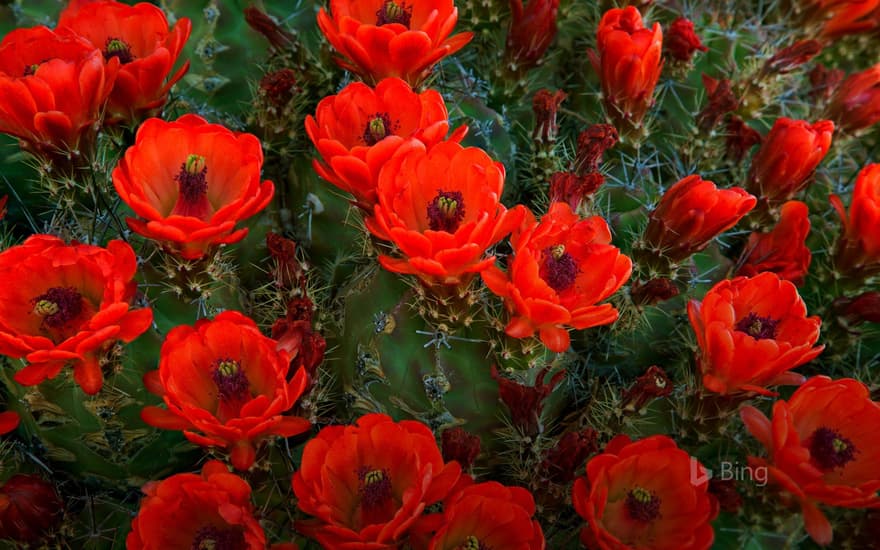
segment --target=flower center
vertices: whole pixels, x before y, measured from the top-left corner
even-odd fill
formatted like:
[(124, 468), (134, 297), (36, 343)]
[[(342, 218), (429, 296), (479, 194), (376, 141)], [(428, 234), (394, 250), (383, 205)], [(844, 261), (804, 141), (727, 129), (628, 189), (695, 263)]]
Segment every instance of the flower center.
[(553, 289), (559, 293), (571, 287), (575, 282), (578, 272), (578, 266), (577, 262), (570, 254), (565, 251), (565, 246), (561, 244), (546, 248), (544, 251), (544, 260), (538, 275)]
[(249, 389), (249, 382), (239, 363), (231, 358), (224, 358), (216, 361), (212, 374), (213, 380), (217, 387), (221, 399), (225, 401), (236, 400), (242, 399), (246, 396)]
[(190, 154), (182, 165), (179, 173), (175, 176), (179, 189), (179, 197), (178, 202), (173, 213), (186, 216), (201, 217), (208, 213), (209, 207), (207, 200), (207, 169), (205, 157), (195, 154)]
[(363, 136), (364, 142), (371, 147), (392, 133), (392, 124), (388, 113), (376, 113), (367, 123)]
[(427, 208), (427, 215), (430, 229), (436, 231), (445, 231), (453, 234), (459, 227), (465, 215), (465, 207), (462, 193), (458, 191), (447, 191), (438, 190), (438, 194), (429, 204)]
[(738, 331), (745, 333), (757, 339), (770, 339), (775, 338), (779, 320), (775, 320), (769, 317), (763, 317), (759, 316), (754, 312), (750, 312), (748, 315), (737, 322), (734, 328)]
[(838, 431), (825, 427), (820, 427), (810, 436), (809, 448), (811, 456), (822, 470), (831, 470), (842, 467), (854, 460), (857, 450), (852, 441), (842, 436)]
[(646, 523), (652, 521), (660, 516), (660, 498), (654, 494), (645, 489), (640, 487), (636, 487), (627, 494), (625, 505), (626, 510), (630, 517), (635, 520)]
[(38, 69), (40, 65), (41, 64), (32, 64), (30, 65), (25, 67), (23, 74), (24, 77), (31, 76), (35, 74)]
[(32, 312), (43, 318), (42, 323), (51, 328), (60, 328), (75, 318), (83, 311), (83, 299), (81, 294), (72, 287), (54, 287), (49, 289), (43, 294), (33, 299), (34, 307)]
[(376, 13), (377, 19), (376, 26), (382, 26), (388, 24), (397, 23), (409, 28), (412, 15), (412, 7), (407, 7), (405, 1), (398, 5), (392, 0), (387, 0)]
[(397, 511), (397, 505), (394, 500), (392, 483), (387, 469), (380, 469), (367, 465), (360, 467), (357, 471), (359, 486), (358, 490), (359, 498), (358, 509), (359, 515), (356, 521), (359, 523), (358, 529), (364, 526), (385, 523), (391, 520)]
[(130, 45), (121, 39), (111, 37), (107, 39), (103, 55), (107, 61), (114, 57), (118, 58), (121, 64), (127, 64), (134, 60), (134, 56), (132, 55)]
[(243, 532), (238, 530), (230, 529), (221, 530), (214, 526), (207, 526), (200, 529), (196, 534), (191, 545), (191, 550), (245, 550), (247, 547)]
[(484, 544), (474, 535), (470, 535), (465, 539), (464, 543), (458, 546), (455, 550), (492, 550)]

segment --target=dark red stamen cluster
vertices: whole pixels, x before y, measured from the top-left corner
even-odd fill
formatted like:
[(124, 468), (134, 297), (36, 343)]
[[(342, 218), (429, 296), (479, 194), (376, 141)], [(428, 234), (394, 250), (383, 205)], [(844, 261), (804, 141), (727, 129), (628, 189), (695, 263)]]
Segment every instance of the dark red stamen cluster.
[(568, 289), (574, 284), (579, 270), (577, 262), (569, 253), (565, 252), (563, 246), (558, 245), (544, 250), (544, 259), (539, 272), (540, 277), (556, 292), (561, 292)]
[(634, 520), (647, 523), (656, 519), (660, 516), (660, 498), (644, 489), (637, 487), (628, 493), (625, 502), (625, 507), (628, 514)]
[(237, 361), (229, 358), (225, 358), (216, 360), (212, 373), (213, 380), (217, 387), (221, 399), (228, 401), (233, 400), (237, 400), (245, 397), (249, 389), (249, 382), (243, 370)]
[(737, 322), (734, 328), (738, 331), (745, 333), (757, 339), (770, 339), (775, 338), (779, 321), (768, 317), (763, 317), (758, 315), (754, 312), (750, 312), (748, 315)]
[(465, 206), (463, 200), (463, 194), (458, 191), (446, 191), (438, 190), (438, 194), (429, 204), (427, 208), (427, 215), (430, 229), (436, 231), (445, 231), (453, 234), (459, 227), (465, 215)]
[(111, 37), (109, 37), (106, 42), (103, 52), (104, 59), (109, 61), (113, 57), (117, 57), (122, 65), (132, 62), (135, 59), (131, 51), (130, 45), (122, 39)]
[(377, 19), (376, 25), (381, 26), (394, 23), (400, 24), (409, 29), (412, 15), (412, 6), (407, 7), (405, 2), (400, 4), (395, 3), (393, 0), (387, 0), (376, 13)]
[(819, 427), (812, 435), (809, 440), (809, 447), (812, 459), (822, 470), (831, 470), (842, 467), (854, 460), (857, 450), (852, 441), (842, 436), (838, 431), (825, 427)]
[(43, 317), (43, 325), (56, 329), (62, 327), (75, 318), (83, 311), (83, 297), (74, 287), (54, 287), (49, 289), (43, 294), (33, 299), (34, 313)]
[(246, 550), (247, 546), (243, 532), (233, 529), (219, 529), (211, 524), (198, 530), (191, 545), (191, 550)]

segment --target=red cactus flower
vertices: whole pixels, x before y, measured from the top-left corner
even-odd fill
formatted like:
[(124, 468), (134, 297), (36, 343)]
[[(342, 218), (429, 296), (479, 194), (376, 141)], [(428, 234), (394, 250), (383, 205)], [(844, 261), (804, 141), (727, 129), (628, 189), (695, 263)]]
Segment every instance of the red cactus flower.
[[(374, 89), (360, 82), (350, 84), (338, 94), (325, 97), (318, 105), (315, 117), (307, 116), (305, 126), (308, 134), (323, 159), (312, 164), (321, 177), (344, 191), (352, 194), (360, 206), (369, 212), (377, 201), (376, 189), (381, 168), (409, 138), (416, 138), (430, 148), (445, 139), (449, 128), (447, 110), (441, 95), (433, 89), (418, 94), (405, 82), (396, 78), (388, 78), (381, 81)], [(454, 132), (449, 140), (457, 142), (464, 138), (468, 128), (464, 126)]]
[(870, 164), (860, 171), (855, 184), (848, 215), (840, 198), (834, 195), (829, 199), (841, 218), (843, 231), (837, 242), (834, 264), (837, 269), (849, 276), (862, 279), (880, 273), (880, 234), (877, 230), (880, 225), (880, 164)]
[(142, 487), (145, 495), (126, 541), (126, 550), (207, 549), (266, 550), (266, 538), (263, 530), (254, 515), (254, 508), (251, 502), (251, 488), (246, 481), (228, 471), (227, 467), (221, 461), (213, 460), (205, 463), (200, 474), (187, 473), (177, 474), (158, 482), (151, 482)]
[(519, 68), (531, 68), (537, 65), (555, 38), (557, 31), (556, 23), (559, 0), (527, 0), (527, 4), (523, 7), (523, 0), (510, 0), (511, 20), (506, 42), (506, 56), (508, 60)]
[(544, 431), (541, 418), (543, 409), (543, 401), (551, 394), (553, 390), (565, 377), (565, 371), (561, 370), (552, 376), (549, 383), (545, 383), (545, 378), (552, 367), (547, 366), (539, 371), (536, 376), (534, 386), (525, 385), (508, 378), (500, 376), (495, 365), (491, 366), (491, 377), (498, 382), (499, 397), (508, 409), (513, 425), (522, 430), (525, 435), (534, 436)]
[(819, 337), (820, 317), (806, 317), (806, 307), (792, 282), (780, 279), (775, 273), (763, 272), (752, 278), (742, 277), (722, 281), (709, 290), (701, 303), (693, 299), (688, 305), (688, 314), (700, 348), (698, 363), (703, 376), (703, 386), (709, 391), (725, 395), (740, 392), (754, 392), (764, 395), (775, 395), (764, 386), (783, 384), (801, 384), (805, 377), (789, 371), (810, 361), (821, 353), (825, 346), (814, 346)]
[(198, 445), (231, 448), (231, 461), (237, 470), (248, 470), (255, 460), (256, 448), (263, 439), (272, 436), (290, 437), (307, 431), (311, 426), (306, 419), (282, 415), (292, 408), (305, 389), (308, 379), (304, 369), (298, 369), (288, 382), (290, 359), (286, 352), (276, 350), (277, 342), (262, 335), (254, 322), (237, 311), (224, 311), (212, 321), (202, 319), (193, 326), (178, 326), (169, 332), (161, 349), (159, 369), (145, 375), (144, 382), (148, 390), (164, 399), (167, 409), (153, 406), (144, 407), (141, 417), (148, 424), (162, 429), (183, 430), (187, 439)]
[(812, 124), (802, 120), (794, 120), (782, 117), (777, 119), (752, 161), (747, 190), (774, 205), (790, 199), (807, 185), (809, 179), (830, 148), (834, 127), (833, 121), (822, 120)]
[(441, 436), (442, 454), (445, 461), (457, 461), (463, 469), (467, 469), (471, 467), (476, 460), (480, 453), (481, 447), (481, 440), (479, 436), (470, 434), (460, 427), (457, 426), (443, 431)]
[(590, 172), (580, 176), (574, 172), (556, 172), (551, 175), (548, 196), (551, 203), (562, 202), (568, 204), (572, 211), (577, 211), (583, 203), (590, 201), (595, 193), (605, 182), (604, 176), (598, 172)]
[(866, 70), (850, 75), (837, 89), (832, 97), (828, 107), (828, 116), (837, 122), (840, 127), (847, 132), (854, 132), (865, 129), (880, 121), (880, 62)]
[(437, 530), (427, 545), (428, 550), (490, 549), (541, 550), (545, 549), (545, 540), (540, 524), (532, 518), (536, 509), (533, 496), (528, 490), (520, 487), (508, 487), (493, 481), (465, 486), (444, 501), (442, 516)]
[(765, 74), (787, 74), (797, 69), (819, 54), (823, 48), (823, 44), (816, 40), (800, 40), (789, 46), (781, 49), (770, 58), (766, 62), (761, 71)]
[(120, 62), (117, 58), (105, 59), (102, 54), (83, 38), (55, 33), (44, 26), (14, 30), (6, 35), (0, 43), (0, 132), (19, 138), (26, 149), (34, 153), (56, 158), (84, 154), (90, 151), (96, 128), (101, 119), (101, 111), (113, 87)]
[(64, 243), (61, 239), (48, 235), (34, 235), (21, 244), (0, 252), (0, 279), (8, 283), (0, 286), (0, 354), (25, 359), (29, 364), (15, 374), (15, 380), (24, 385), (35, 385), (58, 375), (64, 366), (73, 366), (74, 379), (87, 394), (96, 394), (104, 384), (100, 363), (105, 351), (118, 341), (130, 342), (147, 330), (152, 322), (152, 311), (148, 308), (130, 309), (137, 285), (133, 279), (137, 268), (136, 255), (129, 245), (121, 241), (112, 241), (105, 247)]
[(707, 52), (708, 48), (702, 44), (700, 38), (696, 35), (693, 22), (683, 17), (680, 17), (671, 23), (667, 31), (664, 47), (669, 56), (676, 60), (689, 63), (696, 51)]
[(644, 237), (647, 248), (655, 254), (660, 254), (676, 262), (681, 261), (693, 254), (706, 248), (716, 236), (732, 227), (756, 205), (756, 199), (742, 189), (736, 187), (729, 189), (718, 189), (713, 182), (703, 179), (697, 175), (691, 175), (679, 181), (665, 192), (656, 208), (651, 212)]
[(300, 510), (316, 518), (296, 523), (297, 530), (328, 548), (360, 548), (383, 549), (398, 548), (406, 538), (411, 525), (422, 516), (425, 508), (445, 499), (459, 479), (461, 470), (457, 462), (444, 463), (432, 432), (423, 424), (413, 421), (394, 422), (390, 417), (380, 414), (370, 414), (361, 417), (355, 425), (325, 427), (304, 448), (300, 469), (293, 475), (292, 484)]
[(726, 124), (726, 156), (737, 163), (741, 162), (753, 146), (761, 143), (763, 138), (759, 132), (749, 126), (739, 117), (735, 115), (731, 115)]
[(810, 4), (819, 4), (812, 13), (816, 19), (824, 22), (821, 33), (822, 38), (833, 41), (847, 35), (871, 32), (880, 26), (880, 0), (813, 0)]
[(317, 22), (324, 36), (342, 57), (337, 62), (343, 68), (358, 74), (369, 83), (375, 83), (386, 77), (399, 77), (415, 87), (424, 79), (439, 60), (458, 51), (471, 40), (473, 33), (468, 32), (449, 37), (457, 21), (458, 11), (451, 0), (416, 0), (398, 3), (393, 0), (330, 0), (330, 15), (323, 8), (318, 12)]
[(45, 537), (60, 524), (63, 515), (64, 505), (52, 484), (36, 476), (20, 474), (15, 474), (0, 487), (0, 540), (9, 539), (16, 542), (33, 544)]
[(567, 98), (567, 94), (562, 90), (556, 90), (554, 93), (547, 89), (542, 89), (534, 94), (532, 104), (535, 117), (535, 127), (533, 131), (532, 138), (540, 142), (551, 143), (556, 141), (558, 131), (557, 114), (559, 108), (562, 102)]
[(587, 458), (598, 450), (598, 434), (594, 429), (588, 428), (581, 431), (571, 431), (559, 438), (555, 446), (545, 451), (540, 467), (546, 478), (555, 483), (566, 484), (573, 480)]
[(490, 290), (504, 299), (513, 316), (506, 328), (506, 333), (515, 338), (530, 337), (537, 331), (542, 342), (552, 351), (562, 352), (569, 348), (570, 340), (568, 326), (579, 330), (615, 322), (619, 312), (610, 304), (596, 305), (614, 294), (630, 277), (633, 262), (611, 243), (611, 236), (607, 223), (599, 216), (581, 220), (565, 202), (552, 204), (540, 223), (529, 219), (511, 238), (514, 255), (506, 274), (493, 265), (481, 275)]
[(162, 9), (148, 3), (141, 3), (131, 6), (115, 1), (98, 1), (62, 11), (56, 31), (60, 34), (69, 33), (85, 38), (108, 59), (118, 58), (120, 65), (104, 118), (109, 122), (137, 123), (147, 117), (159, 115), (165, 103), (170, 89), (187, 71), (190, 62), (185, 62), (179, 70), (172, 75), (172, 70), (182, 49), (190, 34), (191, 24), (188, 18), (180, 18), (171, 31)]
[(629, 412), (635, 412), (640, 411), (650, 402), (657, 398), (669, 396), (674, 391), (674, 385), (664, 370), (655, 365), (648, 368), (644, 374), (638, 377), (633, 385), (622, 392), (621, 398), (622, 402), (622, 410)]
[(504, 167), (478, 148), (464, 148), (455, 142), (442, 142), (429, 150), (420, 142), (412, 140), (409, 147), (395, 155), (383, 168), (379, 179), (378, 194), (379, 202), (374, 208), (374, 216), (366, 220), (366, 226), (373, 235), (396, 244), (405, 258), (379, 257), (381, 265), (391, 272), (418, 275), (427, 285), (463, 285), (469, 282), (473, 274), (485, 270), (494, 262), (494, 257), (485, 257), (486, 251), (520, 224), (526, 211), (521, 205), (508, 210), (499, 202), (504, 182)]
[(735, 111), (738, 107), (740, 102), (733, 91), (732, 83), (730, 79), (724, 79), (718, 80), (703, 73), (702, 81), (707, 93), (707, 102), (697, 117), (697, 123), (700, 129), (707, 132), (718, 126), (728, 113)]
[(575, 480), (572, 492), (573, 508), (589, 523), (581, 530), (581, 540), (589, 548), (616, 550), (627, 548), (650, 548), (654, 550), (705, 550), (711, 547), (715, 534), (710, 523), (718, 514), (717, 501), (708, 494), (709, 476), (702, 465), (678, 447), (671, 438), (659, 434), (632, 443), (626, 435), (619, 435), (608, 444), (603, 453), (594, 457), (587, 463), (586, 475)]
[(17, 428), (20, 422), (20, 417), (15, 411), (5, 411), (0, 413), (0, 436), (8, 433)]
[(818, 544), (826, 545), (832, 542), (832, 526), (818, 506), (819, 503), (849, 508), (880, 508), (880, 478), (876, 466), (880, 461), (880, 403), (871, 400), (869, 389), (862, 383), (850, 378), (833, 380), (825, 376), (815, 376), (795, 391), (788, 401), (778, 401), (773, 405), (772, 421), (752, 406), (742, 407), (740, 414), (749, 431), (768, 450), (768, 458), (749, 457), (750, 466), (767, 468), (772, 481), (797, 499), (801, 506), (807, 531)]
[(660, 24), (656, 22), (650, 30), (644, 27), (641, 15), (636, 7), (630, 6), (624, 9), (611, 9), (604, 14), (599, 24), (597, 38), (597, 52), (589, 51), (593, 67), (599, 75), (607, 114), (622, 133), (628, 127), (639, 127), (648, 109), (654, 102), (653, 95), (662, 67), (661, 57), (663, 37)]
[(112, 175), (114, 185), (121, 198), (144, 220), (132, 218), (126, 220), (132, 230), (146, 237), (162, 242), (186, 259), (199, 259), (218, 245), (238, 242), (246, 236), (248, 228), (235, 229), (236, 224), (264, 209), (274, 194), (274, 184), (270, 181), (259, 182), (263, 156), (259, 139), (250, 134), (232, 132), (223, 126), (208, 123), (197, 115), (184, 115), (173, 123), (154, 118), (146, 121), (138, 130), (134, 146), (129, 148)]
[(578, 174), (583, 175), (598, 172), (605, 152), (616, 145), (619, 140), (619, 134), (613, 126), (606, 124), (593, 124), (579, 134), (577, 140), (576, 156), (574, 162), (574, 166)]
[(799, 201), (789, 201), (780, 208), (780, 218), (778, 224), (768, 233), (752, 233), (744, 250), (742, 262), (736, 275), (754, 276), (761, 272), (768, 271), (778, 274), (780, 278), (788, 280), (799, 286), (803, 283), (811, 262), (811, 251), (805, 243), (811, 227), (807, 205)]

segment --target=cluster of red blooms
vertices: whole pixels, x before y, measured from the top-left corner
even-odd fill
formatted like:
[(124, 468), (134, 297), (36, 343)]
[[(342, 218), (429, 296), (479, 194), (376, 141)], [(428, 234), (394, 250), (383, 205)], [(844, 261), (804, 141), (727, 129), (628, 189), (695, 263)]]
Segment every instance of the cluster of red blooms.
[(0, 94), (4, 99), (0, 104), (0, 132), (20, 138), (24, 149), (54, 159), (75, 157), (89, 152), (95, 137), (95, 130), (101, 123), (134, 125), (147, 117), (158, 114), (166, 102), (169, 90), (187, 71), (188, 61), (172, 74), (172, 70), (190, 33), (191, 22), (182, 17), (171, 30), (162, 9), (145, 2), (132, 7), (115, 1), (74, 0), (62, 13), (54, 30), (43, 27), (14, 30), (0, 42)]
[[(461, 47), (471, 38), (469, 33), (446, 39), (456, 20), (456, 9), (447, 1), (416, 3), (411, 6), (391, 1), (359, 4), (342, 1), (331, 3), (332, 18), (322, 11), (318, 22), (331, 44), (346, 58), (341, 63), (377, 86), (356, 82), (320, 102), (315, 117), (307, 117), (306, 129), (322, 158), (313, 163), (319, 176), (351, 195), (364, 216), (367, 229), (376, 237), (393, 245), (400, 255), (380, 254), (379, 263), (392, 272), (416, 275), (427, 287), (465, 288), (479, 272), (489, 288), (503, 298), (512, 314), (506, 333), (519, 339), (537, 334), (550, 350), (564, 352), (569, 346), (568, 328), (582, 329), (615, 321), (618, 313), (610, 304), (596, 305), (617, 291), (629, 277), (632, 262), (611, 244), (608, 226), (599, 216), (584, 221), (563, 205), (555, 205), (539, 222), (522, 204), (508, 210), (500, 202), (505, 176), (504, 167), (481, 149), (459, 145), (468, 128), (460, 128), (447, 137), (449, 127), (447, 109), (440, 94), (433, 90), (417, 93), (411, 86), (420, 82), (439, 58)], [(540, 56), (549, 44), (520, 44), (523, 24), (542, 25), (556, 6), (532, 1), (526, 9), (526, 19), (514, 21), (510, 40), (522, 62)], [(513, 232), (513, 257), (504, 273), (487, 250)], [(436, 46), (422, 51), (411, 47), (406, 61), (395, 62), (395, 47), (402, 39)], [(386, 59), (388, 67), (368, 63), (361, 51), (369, 46), (369, 60)], [(422, 17), (429, 7), (434, 10), (432, 25), (425, 25)], [(392, 54), (384, 55), (386, 40)]]

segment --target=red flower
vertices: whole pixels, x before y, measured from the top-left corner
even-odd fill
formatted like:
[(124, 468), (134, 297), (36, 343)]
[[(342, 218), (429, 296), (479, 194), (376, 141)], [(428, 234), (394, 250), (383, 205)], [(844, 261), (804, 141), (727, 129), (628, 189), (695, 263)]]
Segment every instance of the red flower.
[(657, 398), (669, 396), (674, 391), (674, 385), (662, 368), (655, 365), (648, 368), (644, 374), (638, 377), (633, 385), (628, 389), (623, 391), (621, 396), (622, 402), (622, 410), (626, 412), (639, 412), (650, 402)]
[(831, 302), (838, 320), (846, 327), (850, 327), (857, 326), (865, 322), (880, 323), (880, 292), (871, 291), (860, 294), (854, 298), (840, 297)]
[(811, 3), (819, 3), (816, 13), (818, 21), (825, 21), (821, 33), (822, 37), (828, 40), (835, 40), (847, 35), (870, 32), (880, 27), (880, 0), (815, 0)]
[(442, 454), (445, 461), (457, 461), (463, 469), (467, 469), (471, 467), (476, 460), (480, 453), (481, 447), (481, 440), (479, 436), (470, 434), (460, 427), (457, 426), (443, 431), (441, 436)]
[(821, 52), (823, 48), (823, 44), (816, 40), (800, 40), (789, 46), (781, 49), (769, 59), (767, 61), (762, 69), (762, 73), (767, 74), (775, 73), (780, 74), (787, 74), (797, 69), (813, 58)]
[(508, 60), (519, 68), (531, 68), (537, 65), (555, 38), (557, 31), (556, 23), (559, 0), (527, 0), (527, 5), (523, 7), (523, 0), (510, 0), (511, 20), (506, 42), (506, 55)]
[(693, 22), (683, 17), (680, 17), (671, 23), (668, 29), (664, 46), (667, 52), (673, 59), (684, 62), (689, 62), (696, 51), (707, 52), (708, 48), (702, 44), (700, 38), (696, 35)]
[(177, 474), (158, 482), (151, 482), (142, 487), (146, 497), (142, 500), (138, 514), (132, 522), (132, 529), (126, 540), (126, 550), (209, 549), (266, 550), (266, 538), (263, 530), (254, 515), (254, 508), (251, 502), (251, 488), (246, 481), (228, 471), (227, 467), (221, 461), (213, 460), (204, 464), (200, 475), (189, 473)]
[(698, 550), (710, 548), (715, 537), (710, 523), (718, 514), (717, 502), (708, 493), (709, 476), (704, 467), (677, 446), (671, 438), (659, 435), (632, 442), (625, 434), (614, 438), (600, 455), (594, 457), (587, 463), (586, 476), (576, 480), (571, 494), (576, 512), (589, 523), (581, 532), (581, 540), (587, 547), (605, 550), (619, 550), (627, 548), (650, 548), (654, 550)]
[(137, 269), (136, 255), (128, 244), (117, 240), (111, 241), (106, 248), (76, 244), (67, 245), (61, 239), (48, 235), (33, 235), (21, 245), (14, 246), (0, 253), (0, 279), (7, 282), (0, 286), (0, 353), (15, 358), (24, 358), (29, 364), (14, 375), (15, 380), (24, 385), (35, 385), (58, 375), (64, 366), (73, 366), (74, 379), (87, 394), (95, 394), (102, 388), (103, 378), (100, 362), (105, 351), (117, 341), (131, 342), (148, 329), (152, 321), (152, 311), (148, 308), (132, 310), (130, 305), (138, 286), (133, 279)]
[(301, 296), (288, 301), (286, 316), (276, 320), (271, 329), (272, 338), (277, 340), (277, 349), (288, 353), (291, 360), (301, 365), (306, 371), (310, 385), (314, 380), (317, 369), (323, 359), (326, 348), (326, 341), (321, 334), (314, 331), (312, 325), (313, 302), (307, 297)]
[(606, 124), (593, 124), (579, 134), (577, 140), (577, 147), (574, 165), (578, 174), (583, 175), (598, 172), (605, 152), (616, 145), (619, 140), (619, 134), (613, 126)]
[(118, 58), (120, 66), (107, 107), (106, 121), (136, 123), (147, 117), (158, 115), (166, 102), (169, 90), (185, 73), (189, 65), (188, 61), (172, 76), (171, 71), (190, 33), (192, 23), (186, 18), (179, 19), (173, 30), (169, 30), (168, 22), (162, 10), (150, 3), (141, 3), (131, 6), (116, 1), (99, 1), (62, 11), (56, 31), (60, 34), (70, 33), (86, 39), (108, 59)]
[(853, 379), (833, 380), (825, 376), (815, 376), (795, 391), (788, 401), (777, 401), (773, 407), (772, 421), (751, 406), (742, 407), (740, 415), (750, 432), (769, 451), (767, 459), (748, 457), (752, 467), (767, 467), (772, 480), (794, 496), (801, 505), (807, 532), (820, 545), (830, 544), (832, 539), (831, 524), (818, 507), (818, 503), (849, 508), (880, 508), (880, 478), (876, 466), (880, 461), (880, 403), (872, 401), (867, 386)]
[(514, 426), (522, 430), (525, 435), (534, 436), (544, 431), (541, 419), (543, 408), (543, 401), (551, 394), (553, 390), (565, 377), (565, 370), (555, 373), (547, 384), (544, 380), (552, 367), (548, 366), (540, 370), (535, 378), (534, 386), (527, 386), (505, 377), (500, 376), (495, 365), (491, 366), (491, 377), (498, 382), (499, 397), (508, 409)]
[(340, 66), (358, 74), (371, 84), (390, 76), (401, 78), (413, 86), (417, 86), (439, 60), (458, 51), (471, 40), (473, 33), (467, 32), (448, 38), (457, 21), (458, 12), (451, 0), (414, 0), (410, 3), (391, 0), (330, 0), (331, 16), (323, 8), (318, 12), (317, 22), (324, 36), (343, 58), (336, 61)]
[[(374, 89), (360, 82), (350, 84), (338, 94), (325, 97), (318, 105), (315, 117), (307, 116), (305, 125), (308, 134), (324, 161), (315, 160), (312, 165), (321, 177), (344, 191), (351, 193), (362, 207), (369, 211), (377, 201), (376, 190), (380, 169), (409, 138), (417, 138), (429, 149), (446, 138), (449, 127), (447, 110), (441, 95), (433, 89), (418, 93), (402, 80), (395, 78), (383, 79)], [(463, 126), (454, 132), (449, 140), (457, 142), (464, 138), (468, 128)]]
[(739, 105), (739, 100), (733, 92), (731, 80), (727, 79), (717, 80), (703, 73), (702, 81), (707, 93), (707, 102), (697, 117), (697, 123), (700, 129), (707, 132), (715, 128), (724, 118), (727, 114), (736, 110)]
[(614, 322), (619, 314), (611, 304), (596, 305), (616, 292), (631, 277), (632, 261), (612, 245), (608, 224), (599, 216), (581, 220), (572, 211), (567, 203), (552, 203), (539, 224), (530, 218), (511, 238), (514, 255), (506, 274), (494, 266), (482, 273), (483, 279), (492, 292), (505, 299), (508, 309), (515, 314), (506, 328), (506, 333), (515, 338), (530, 337), (538, 330), (541, 340), (551, 351), (564, 352), (571, 344), (567, 326), (580, 330)]
[(366, 226), (373, 235), (396, 244), (405, 258), (379, 257), (381, 265), (391, 272), (417, 275), (427, 284), (459, 285), (469, 282), (472, 274), (485, 270), (494, 262), (494, 257), (484, 257), (487, 249), (499, 241), (521, 222), (525, 213), (524, 207), (518, 206), (508, 211), (499, 201), (504, 183), (504, 167), (478, 148), (464, 148), (455, 142), (443, 142), (428, 150), (420, 142), (413, 140), (408, 148), (399, 152), (383, 168), (379, 178), (378, 195), (379, 203), (374, 208), (374, 216), (366, 220)]
[(558, 90), (551, 92), (547, 89), (540, 89), (533, 97), (532, 107), (535, 118), (535, 127), (533, 131), (532, 138), (538, 141), (546, 143), (552, 143), (556, 141), (558, 131), (557, 114), (559, 108), (562, 102), (567, 98), (567, 94), (562, 90)]
[(791, 198), (806, 186), (811, 176), (830, 148), (834, 125), (830, 120), (821, 120), (812, 125), (805, 121), (782, 118), (777, 119), (762, 145), (752, 160), (747, 189), (752, 193), (771, 203), (781, 203)]
[(555, 483), (566, 484), (572, 481), (587, 458), (598, 450), (597, 433), (594, 429), (588, 428), (581, 431), (571, 431), (559, 438), (555, 446), (545, 451), (540, 467), (546, 478)]
[(114, 58), (108, 61), (85, 39), (57, 34), (45, 27), (14, 30), (6, 35), (0, 44), (0, 132), (22, 139), (24, 147), (34, 153), (62, 158), (88, 152), (94, 139), (95, 129), (101, 118), (101, 111), (112, 89), (120, 61)]
[(302, 418), (282, 415), (292, 408), (307, 386), (307, 376), (304, 369), (298, 369), (289, 382), (290, 360), (286, 351), (276, 351), (277, 342), (262, 335), (253, 321), (236, 311), (224, 311), (212, 321), (204, 319), (196, 322), (195, 326), (178, 326), (169, 332), (161, 349), (159, 369), (145, 375), (144, 382), (149, 391), (163, 397), (168, 410), (153, 406), (144, 407), (141, 417), (148, 424), (162, 429), (183, 430), (187, 439), (198, 445), (231, 448), (231, 461), (237, 470), (247, 470), (254, 463), (257, 445), (264, 439), (271, 436), (290, 437), (308, 431), (310, 423)]
[(370, 414), (361, 417), (355, 425), (326, 427), (305, 445), (300, 469), (293, 476), (292, 485), (302, 511), (316, 518), (296, 523), (297, 530), (328, 548), (392, 549), (400, 547), (413, 523), (420, 518), (426, 507), (445, 499), (459, 478), (461, 469), (457, 462), (444, 463), (432, 432), (423, 424), (413, 421), (394, 422), (390, 417), (380, 414)]
[(752, 233), (744, 250), (742, 262), (736, 275), (753, 276), (765, 271), (776, 273), (780, 278), (788, 280), (799, 286), (803, 283), (811, 262), (811, 252), (805, 243), (811, 227), (807, 205), (799, 201), (789, 201), (780, 208), (780, 218), (778, 224), (768, 233)]
[(0, 436), (7, 433), (17, 428), (20, 422), (20, 417), (15, 411), (6, 411), (4, 412), (0, 412)]
[(15, 474), (0, 487), (0, 539), (10, 539), (17, 542), (35, 544), (58, 526), (63, 516), (63, 504), (52, 484), (36, 476), (31, 475)]
[(154, 118), (146, 121), (138, 130), (134, 146), (130, 147), (112, 174), (114, 186), (122, 199), (144, 220), (129, 217), (126, 221), (132, 230), (146, 237), (165, 243), (186, 259), (199, 259), (217, 245), (238, 242), (246, 236), (248, 229), (234, 229), (237, 223), (256, 214), (268, 204), (275, 192), (272, 181), (259, 182), (263, 157), (260, 141), (251, 134), (235, 133), (218, 124), (210, 124), (196, 115), (184, 115), (173, 123)]
[(727, 157), (737, 163), (741, 162), (745, 156), (751, 149), (754, 146), (761, 143), (763, 138), (759, 132), (749, 126), (738, 116), (732, 115), (729, 119), (726, 125), (726, 136)]
[(774, 273), (765, 272), (751, 278), (743, 277), (722, 281), (709, 290), (701, 303), (693, 299), (688, 305), (688, 313), (701, 351), (698, 361), (703, 377), (703, 385), (707, 390), (724, 395), (750, 391), (765, 395), (774, 395), (764, 386), (782, 384), (800, 384), (805, 378), (789, 370), (810, 361), (820, 354), (824, 346), (813, 347), (818, 339), (821, 321), (818, 316), (806, 317), (806, 306), (792, 283), (781, 279)]
[(562, 202), (568, 204), (572, 211), (577, 211), (581, 204), (591, 199), (595, 193), (605, 182), (604, 176), (598, 172), (590, 172), (580, 176), (574, 172), (554, 172), (550, 178), (548, 197), (551, 203)]
[(828, 109), (828, 116), (835, 120), (842, 129), (848, 132), (853, 132), (867, 128), (880, 121), (880, 62), (867, 70), (850, 75), (837, 89), (831, 99)]
[(860, 171), (855, 184), (848, 215), (840, 198), (834, 194), (829, 198), (840, 217), (844, 231), (838, 239), (834, 260), (834, 266), (844, 274), (859, 278), (867, 278), (880, 272), (880, 234), (877, 230), (880, 225), (880, 164), (870, 164)]
[(493, 481), (468, 486), (456, 492), (445, 501), (439, 527), (427, 546), (428, 550), (489, 549), (522, 550), (544, 550), (545, 540), (539, 522), (531, 518), (536, 510), (533, 495), (522, 487), (508, 487)]
[(736, 187), (729, 189), (718, 189), (713, 182), (703, 179), (697, 175), (691, 175), (679, 181), (667, 190), (656, 207), (649, 216), (649, 222), (644, 235), (645, 244), (652, 253), (662, 255), (675, 262), (681, 261), (693, 254), (706, 248), (716, 236), (732, 227), (756, 205), (756, 199), (742, 189)]
[(604, 14), (598, 27), (597, 42), (598, 53), (589, 52), (594, 68), (599, 75), (607, 114), (621, 131), (630, 126), (638, 128), (648, 109), (654, 102), (653, 95), (662, 67), (661, 57), (663, 36), (659, 23), (655, 23), (650, 30), (644, 27), (642, 18), (637, 8), (630, 6), (624, 9), (611, 9)]

